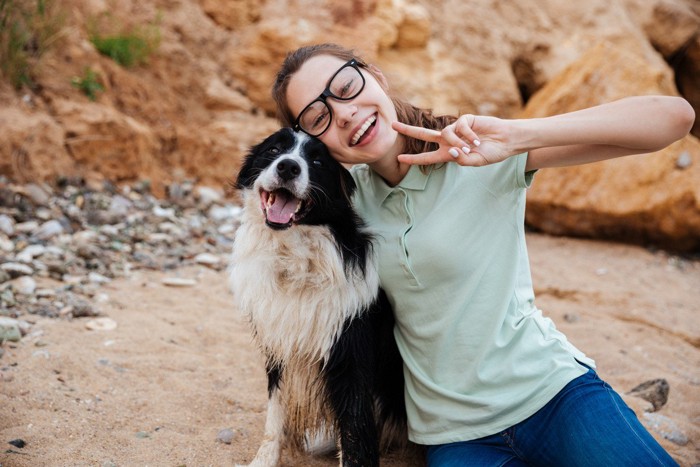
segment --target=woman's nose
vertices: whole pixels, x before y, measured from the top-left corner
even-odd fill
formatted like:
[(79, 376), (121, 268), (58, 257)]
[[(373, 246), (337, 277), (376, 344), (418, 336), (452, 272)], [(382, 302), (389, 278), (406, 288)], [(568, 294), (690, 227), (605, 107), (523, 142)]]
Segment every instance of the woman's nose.
[(339, 102), (337, 101), (332, 103), (334, 116), (337, 125), (341, 127), (345, 127), (352, 119), (352, 118), (357, 111), (357, 107), (353, 103), (349, 102)]

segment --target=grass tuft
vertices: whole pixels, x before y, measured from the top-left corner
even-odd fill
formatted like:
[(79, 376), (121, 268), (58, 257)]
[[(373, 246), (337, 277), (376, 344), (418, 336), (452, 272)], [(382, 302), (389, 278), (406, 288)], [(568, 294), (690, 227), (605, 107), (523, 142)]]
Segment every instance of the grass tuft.
[[(105, 20), (110, 18), (103, 14), (103, 18), (94, 19), (88, 27), (90, 40), (100, 53), (110, 58), (122, 66), (128, 68), (146, 63), (149, 57), (158, 47), (160, 43), (160, 30), (158, 26), (159, 20), (147, 25), (129, 28), (117, 27), (113, 25), (105, 27)], [(103, 32), (102, 29), (113, 30), (118, 30), (118, 32)]]
[(65, 16), (57, 2), (53, 0), (0, 0), (0, 74), (6, 79), (17, 89), (25, 85), (34, 88), (33, 72), (41, 57), (61, 36), (64, 28)]

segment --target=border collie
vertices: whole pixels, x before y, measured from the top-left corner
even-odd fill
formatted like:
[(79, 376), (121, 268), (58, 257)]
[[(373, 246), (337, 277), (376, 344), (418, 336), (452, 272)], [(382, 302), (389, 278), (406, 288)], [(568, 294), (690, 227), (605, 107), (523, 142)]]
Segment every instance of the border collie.
[(266, 359), (268, 405), (264, 439), (250, 466), (273, 466), (278, 464), (282, 447), (287, 446), (300, 453), (311, 439), (335, 439), (341, 466), (378, 466), (380, 452), (389, 445), (406, 440), (402, 364), (393, 336), (393, 318), (387, 298), (380, 288), (370, 235), (350, 203), (356, 186), (349, 172), (331, 157), (325, 146), (317, 139), (283, 128), (252, 148), (243, 164), (236, 183), (243, 196), (243, 212), (241, 224), (236, 233), (229, 271), (231, 287), (237, 306), (250, 321), (254, 337)]

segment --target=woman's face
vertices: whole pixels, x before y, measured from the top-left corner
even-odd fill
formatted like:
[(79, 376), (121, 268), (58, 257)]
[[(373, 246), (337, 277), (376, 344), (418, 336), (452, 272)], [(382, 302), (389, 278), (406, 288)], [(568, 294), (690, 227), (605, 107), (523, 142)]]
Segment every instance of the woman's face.
[[(340, 101), (330, 97), (325, 100), (332, 112), (332, 120), (329, 127), (319, 138), (329, 149), (334, 158), (343, 163), (352, 164), (365, 163), (369, 164), (390, 158), (395, 158), (402, 151), (402, 140), (396, 131), (391, 128), (391, 123), (398, 119), (393, 103), (378, 80), (364, 68), (360, 68), (366, 83), (361, 93), (356, 97), (348, 101)], [(323, 92), (332, 76), (346, 63), (342, 59), (328, 55), (320, 55), (307, 60), (291, 78), (287, 90), (287, 102), (293, 115), (298, 116), (303, 109)]]

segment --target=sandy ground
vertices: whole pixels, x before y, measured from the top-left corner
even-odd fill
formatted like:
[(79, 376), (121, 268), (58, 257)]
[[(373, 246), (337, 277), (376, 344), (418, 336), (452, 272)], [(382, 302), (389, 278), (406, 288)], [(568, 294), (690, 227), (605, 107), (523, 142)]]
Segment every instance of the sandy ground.
[[(0, 466), (223, 466), (251, 460), (261, 438), (266, 404), (265, 383), (262, 361), (245, 324), (232, 307), (224, 273), (200, 267), (177, 271), (178, 276), (198, 279), (198, 285), (186, 289), (162, 286), (163, 273), (136, 271), (130, 278), (112, 282), (103, 289), (111, 299), (100, 306), (102, 314), (116, 321), (118, 327), (111, 331), (87, 331), (85, 319), (47, 319), (29, 315), (20, 317), (35, 323), (30, 334), (17, 344), (4, 344), (5, 354), (0, 360)], [(568, 336), (571, 341), (597, 361), (599, 373), (622, 393), (645, 381), (664, 377), (670, 385), (669, 402), (655, 414), (666, 416), (689, 441), (683, 445), (668, 441), (660, 431), (653, 433), (681, 465), (693, 466), (700, 460), (700, 264), (630, 246), (529, 234), (528, 239), (538, 304)], [(317, 466), (337, 464), (332, 457), (285, 459), (284, 466)], [(386, 466), (422, 465), (422, 460), (397, 453), (385, 459)], [(217, 441), (217, 433), (226, 427), (235, 431), (231, 445)], [(625, 397), (640, 415), (650, 404), (636, 397)], [(7, 443), (20, 438), (28, 444), (20, 449)]]

